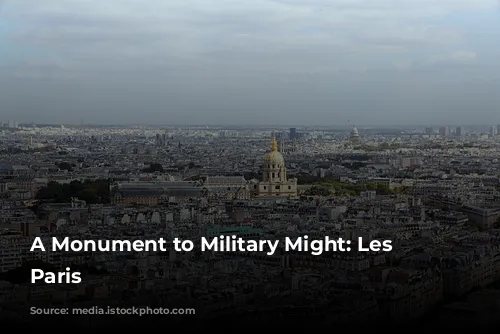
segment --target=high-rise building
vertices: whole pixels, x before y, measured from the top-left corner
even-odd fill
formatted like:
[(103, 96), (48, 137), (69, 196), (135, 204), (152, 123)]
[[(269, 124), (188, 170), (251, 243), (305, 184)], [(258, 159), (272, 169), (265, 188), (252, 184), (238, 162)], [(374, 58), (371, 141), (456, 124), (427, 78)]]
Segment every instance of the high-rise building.
[(162, 146), (164, 145), (163, 140), (163, 138), (161, 134), (156, 134), (155, 141), (155, 145), (158, 146)]
[(491, 126), (490, 129), (490, 136), (492, 136), (493, 137), (497, 135), (497, 128), (495, 126)]
[(272, 134), (272, 138), (276, 139), (278, 142), (284, 140), (286, 135), (286, 132), (273, 132)]
[(296, 128), (290, 128), (289, 131), (289, 139), (292, 140), (293, 140), (297, 139), (297, 133)]
[(450, 133), (449, 127), (447, 126), (443, 127), (440, 127), (439, 130), (439, 134), (444, 137), (448, 137)]
[(496, 126), (497, 128), (497, 135), (500, 135), (500, 124)]
[(456, 136), (458, 137), (462, 136), (462, 127), (457, 127), (455, 133)]

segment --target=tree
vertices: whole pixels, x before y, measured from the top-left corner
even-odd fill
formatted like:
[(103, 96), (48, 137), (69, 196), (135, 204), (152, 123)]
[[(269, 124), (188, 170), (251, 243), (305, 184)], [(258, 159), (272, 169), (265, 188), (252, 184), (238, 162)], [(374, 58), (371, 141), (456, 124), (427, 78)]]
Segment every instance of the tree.
[(49, 182), (46, 187), (41, 188), (36, 194), (36, 198), (40, 200), (46, 200), (58, 203), (70, 203), (72, 197), (76, 197), (90, 204), (101, 204), (109, 203), (110, 198), (109, 187), (109, 180), (96, 180), (94, 181), (88, 180), (83, 183), (79, 181), (73, 181), (69, 184), (60, 184), (56, 182)]
[(164, 169), (162, 165), (158, 163), (150, 163), (149, 167), (148, 167), (144, 169), (143, 168), (143, 172), (150, 173), (160, 172), (164, 172)]
[(66, 170), (70, 172), (73, 171), (73, 167), (75, 166), (67, 162), (62, 162), (60, 163), (56, 163), (56, 164), (60, 170)]
[(322, 187), (312, 186), (311, 188), (307, 189), (304, 193), (305, 196), (330, 196), (332, 192), (328, 189), (326, 189)]
[(386, 142), (383, 143), (379, 145), (380, 149), (385, 150), (390, 148), (390, 144)]

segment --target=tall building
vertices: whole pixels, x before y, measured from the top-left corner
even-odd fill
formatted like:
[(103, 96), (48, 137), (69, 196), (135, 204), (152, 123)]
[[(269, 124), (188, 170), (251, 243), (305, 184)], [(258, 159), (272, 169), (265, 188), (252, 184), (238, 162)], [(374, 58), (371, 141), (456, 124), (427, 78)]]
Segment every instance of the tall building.
[(493, 126), (491, 126), (490, 129), (490, 136), (494, 137), (495, 136), (497, 135), (497, 127)]
[(288, 197), (297, 196), (297, 179), (293, 179), (289, 180), (287, 179), (285, 163), (283, 156), (278, 150), (278, 144), (275, 138), (272, 139), (272, 150), (265, 157), (262, 175), (262, 181), (255, 185), (253, 190), (256, 196), (275, 196)]
[(439, 130), (439, 134), (444, 137), (448, 137), (450, 133), (449, 127), (447, 126), (443, 127), (440, 127)]
[(462, 127), (457, 127), (455, 133), (456, 136), (458, 137), (462, 136)]
[(290, 128), (289, 131), (289, 139), (292, 140), (293, 140), (297, 139), (297, 133), (296, 128)]
[(497, 130), (496, 132), (498, 136), (499, 135), (500, 135), (500, 124), (496, 126)]
[(168, 139), (166, 134), (156, 134), (155, 141), (155, 145), (159, 147), (162, 146), (166, 146), (168, 141)]
[(286, 137), (286, 132), (274, 132), (271, 134), (271, 138), (277, 138), (275, 139), (279, 142), (283, 141)]

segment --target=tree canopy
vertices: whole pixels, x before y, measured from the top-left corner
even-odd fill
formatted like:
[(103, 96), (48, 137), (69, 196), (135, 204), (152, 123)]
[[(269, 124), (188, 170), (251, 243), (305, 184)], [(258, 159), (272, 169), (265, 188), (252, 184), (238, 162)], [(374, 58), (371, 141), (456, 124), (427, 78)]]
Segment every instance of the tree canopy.
[(36, 194), (36, 198), (40, 200), (47, 200), (58, 203), (70, 203), (73, 196), (90, 204), (100, 204), (109, 203), (109, 180), (96, 180), (94, 181), (88, 180), (84, 182), (74, 181), (68, 184), (62, 184), (55, 182), (49, 182), (46, 187), (41, 188)]
[(151, 163), (150, 162), (149, 167), (143, 169), (143, 172), (147, 173), (164, 172), (164, 169), (162, 165), (158, 163)]

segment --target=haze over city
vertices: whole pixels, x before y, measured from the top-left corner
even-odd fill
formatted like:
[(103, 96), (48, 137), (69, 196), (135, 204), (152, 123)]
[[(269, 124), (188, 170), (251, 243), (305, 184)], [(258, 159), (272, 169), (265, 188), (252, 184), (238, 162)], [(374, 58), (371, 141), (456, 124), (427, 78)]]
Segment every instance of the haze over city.
[(46, 0), (36, 3), (26, 0), (0, 1), (0, 115), (3, 120), (14, 119), (19, 122), (52, 123), (78, 123), (82, 120), (95, 123), (206, 124), (260, 124), (343, 125), (349, 123), (372, 125), (435, 124), (451, 125), (500, 123), (499, 68), (500, 13), (498, 0), (418, 0), (405, 1), (383, 0), (371, 1), (349, 0), (261, 0), (241, 1), (219, 0), (120, 1)]

